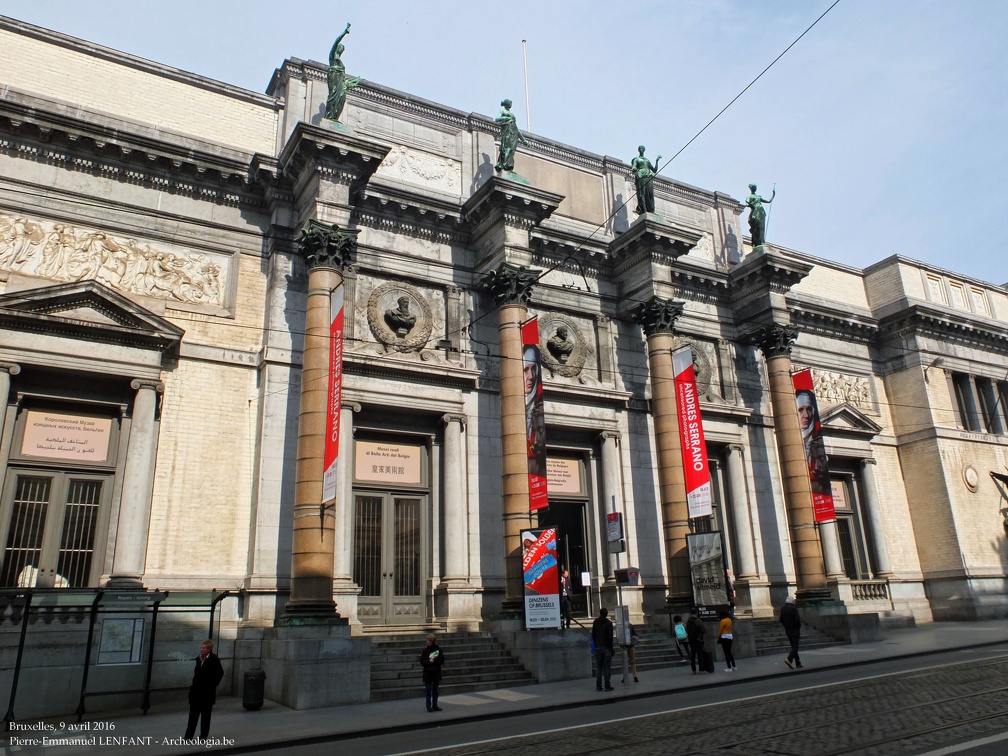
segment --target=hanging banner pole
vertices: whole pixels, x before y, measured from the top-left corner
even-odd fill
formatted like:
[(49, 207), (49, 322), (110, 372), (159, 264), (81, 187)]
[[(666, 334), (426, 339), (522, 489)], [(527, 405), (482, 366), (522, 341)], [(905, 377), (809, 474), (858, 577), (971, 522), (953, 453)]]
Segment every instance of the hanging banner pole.
[(710, 517), (712, 513), (711, 481), (691, 348), (687, 345), (675, 350), (672, 355), (680, 435), (689, 518)]
[(834, 521), (836, 518), (828, 464), (817, 401), (815, 394), (811, 368), (791, 374), (795, 392), (796, 408), (804, 445), (810, 483), (815, 523)]
[(336, 472), (339, 444), (341, 406), (344, 306), (344, 289), (342, 284), (331, 293), (330, 358), (326, 421), (326, 433), (324, 453), (322, 504), (335, 500), (337, 494), (337, 476)]
[(534, 317), (521, 326), (522, 343), (524, 391), (525, 397), (530, 512), (548, 507), (545, 430), (545, 418), (543, 402), (542, 366), (537, 317)]

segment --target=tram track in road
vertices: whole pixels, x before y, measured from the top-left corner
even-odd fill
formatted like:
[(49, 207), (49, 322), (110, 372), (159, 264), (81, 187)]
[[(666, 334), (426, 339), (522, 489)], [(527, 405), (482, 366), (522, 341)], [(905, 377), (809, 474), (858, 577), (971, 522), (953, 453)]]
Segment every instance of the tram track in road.
[[(616, 749), (623, 754), (775, 754), (801, 756), (838, 756), (844, 754), (914, 754), (980, 737), (1008, 732), (1008, 687), (1000, 683), (1008, 677), (1008, 656), (973, 662), (958, 662), (903, 672), (885, 673), (858, 680), (805, 686), (800, 690), (777, 692), (584, 724), (421, 751), (446, 756), (506, 755), (539, 751), (572, 756)], [(585, 713), (597, 714), (593, 707)]]

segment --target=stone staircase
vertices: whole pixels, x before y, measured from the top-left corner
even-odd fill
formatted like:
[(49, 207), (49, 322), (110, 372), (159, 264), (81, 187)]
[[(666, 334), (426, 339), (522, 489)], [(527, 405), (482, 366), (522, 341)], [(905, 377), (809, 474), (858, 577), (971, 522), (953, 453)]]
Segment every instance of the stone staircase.
[[(754, 637), (756, 656), (778, 655), (787, 656), (790, 650), (790, 645), (783, 627), (777, 619), (773, 618), (753, 619), (751, 626)], [(800, 650), (843, 645), (843, 641), (803, 623), (801, 630)]]
[[(446, 655), (439, 692), (443, 695), (518, 686), (535, 683), (535, 679), (504, 646), (487, 632), (449, 632), (438, 631), (438, 644)], [(418, 661), (428, 632), (415, 631), (381, 635), (369, 633), (371, 640), (371, 702), (383, 701), (423, 696), (422, 670)]]

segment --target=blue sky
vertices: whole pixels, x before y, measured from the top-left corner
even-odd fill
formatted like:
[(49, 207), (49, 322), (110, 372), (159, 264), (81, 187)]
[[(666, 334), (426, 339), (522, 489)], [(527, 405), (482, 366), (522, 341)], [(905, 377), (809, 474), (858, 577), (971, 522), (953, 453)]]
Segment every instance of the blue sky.
[[(526, 39), (532, 131), (545, 137), (629, 162), (642, 142), (651, 156), (671, 157), (822, 13), (834, 0), (629, 0), (619, 3), (590, 0), (549, 0), (535, 4), (457, 0), (269, 3), (258, 0), (176, 0), (172, 3), (111, 0), (0, 0), (0, 13), (255, 91), (263, 91), (275, 69), (288, 57), (326, 61), (331, 42), (349, 20), (353, 25), (343, 58), (350, 74), (462, 110), (494, 115), (503, 96), (512, 97), (522, 127), (526, 121), (521, 39)], [(997, 179), (1008, 174), (1008, 55), (1008, 3), (997, 0), (843, 0), (719, 119), (662, 172), (672, 178), (742, 198), (753, 180), (765, 197), (777, 185), (768, 228), (768, 241), (861, 268), (896, 253), (996, 284), (1008, 282), (1002, 242), (986, 238), (1005, 217)]]

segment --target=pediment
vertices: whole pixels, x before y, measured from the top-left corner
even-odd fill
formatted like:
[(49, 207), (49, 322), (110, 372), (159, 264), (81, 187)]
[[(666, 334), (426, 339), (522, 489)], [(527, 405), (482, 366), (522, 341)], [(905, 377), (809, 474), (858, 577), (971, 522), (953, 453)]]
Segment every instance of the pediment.
[(124, 344), (165, 351), (177, 346), (185, 333), (182, 329), (105, 285), (92, 280), (41, 287), (0, 295), (0, 327), (11, 330), (27, 331), (80, 339)]
[(843, 402), (821, 413), (820, 418), (823, 427), (828, 433), (840, 435), (848, 435), (871, 438), (882, 432), (883, 428), (861, 411), (849, 403)]

